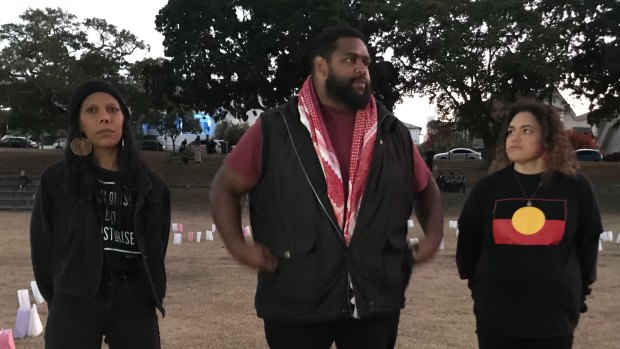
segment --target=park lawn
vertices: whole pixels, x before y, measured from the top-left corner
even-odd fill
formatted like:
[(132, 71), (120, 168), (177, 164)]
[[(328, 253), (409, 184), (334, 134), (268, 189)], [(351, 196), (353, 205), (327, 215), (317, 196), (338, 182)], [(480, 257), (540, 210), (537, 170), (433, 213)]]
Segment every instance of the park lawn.
[[(261, 320), (256, 317), (253, 305), (255, 273), (247, 268), (239, 265), (228, 255), (218, 235), (214, 241), (169, 246), (166, 263), (168, 275), (168, 292), (165, 302), (167, 316), (159, 321), (163, 348), (266, 348)], [(466, 195), (450, 193), (443, 195), (445, 218), (445, 247), (431, 262), (416, 266), (407, 293), (407, 304), (401, 315), (397, 348), (476, 348), (471, 299), (465, 281), (459, 280), (454, 261), (456, 239), (454, 229), (448, 229), (448, 221), (456, 219)], [(599, 257), (598, 281), (594, 284), (593, 293), (588, 302), (590, 311), (583, 315), (575, 337), (575, 348), (613, 349), (620, 343), (620, 244), (605, 242)], [(221, 158), (205, 161), (199, 166), (164, 162), (161, 153), (148, 153), (143, 156), (172, 186), (173, 222), (183, 222), (185, 231), (204, 231), (211, 227), (210, 205), (208, 201), (209, 185), (214, 172), (221, 163)], [(0, 265), (3, 276), (0, 280), (0, 328), (13, 328), (17, 304), (17, 289), (28, 288), (33, 277), (30, 262), (28, 231), (30, 213), (26, 211), (0, 211)], [(52, 151), (46, 154), (29, 152), (0, 152), (0, 171), (26, 169), (35, 173), (60, 158), (60, 153)], [(598, 193), (605, 229), (620, 233), (620, 214), (615, 193)], [(603, 173), (594, 175), (595, 180), (606, 185), (617, 183), (619, 176), (614, 176), (620, 164), (605, 165)], [(42, 337), (17, 341), (17, 348), (43, 348)], [(484, 176), (484, 171), (469, 168), (466, 175), (470, 178)], [(410, 236), (421, 236), (418, 222), (410, 232)], [(46, 318), (45, 310), (41, 309), (40, 313), (44, 323)], [(248, 224), (247, 212), (243, 217), (243, 223)], [(600, 171), (590, 167), (587, 171)]]

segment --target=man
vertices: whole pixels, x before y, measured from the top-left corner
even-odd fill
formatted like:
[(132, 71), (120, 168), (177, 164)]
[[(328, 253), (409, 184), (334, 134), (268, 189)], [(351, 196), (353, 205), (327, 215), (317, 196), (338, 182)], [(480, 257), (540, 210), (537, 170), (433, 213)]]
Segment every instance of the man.
[[(400, 310), (405, 304), (404, 294), (413, 264), (429, 259), (437, 249), (443, 236), (441, 203), (439, 191), (404, 125), (375, 100), (371, 92), (369, 70), (370, 58), (361, 32), (347, 27), (326, 29), (316, 40), (312, 63), (312, 74), (305, 82), (298, 95), (285, 104), (267, 112), (247, 131), (216, 175), (212, 188), (213, 218), (229, 252), (242, 263), (259, 270), (255, 302), (258, 316), (263, 318), (267, 342), (271, 348), (330, 348), (334, 341), (338, 348), (393, 348), (396, 340)], [(415, 202), (418, 219), (426, 235), (412, 251), (407, 244), (407, 222)], [(250, 192), (250, 212), (254, 243), (246, 244), (241, 231), (240, 197)]]

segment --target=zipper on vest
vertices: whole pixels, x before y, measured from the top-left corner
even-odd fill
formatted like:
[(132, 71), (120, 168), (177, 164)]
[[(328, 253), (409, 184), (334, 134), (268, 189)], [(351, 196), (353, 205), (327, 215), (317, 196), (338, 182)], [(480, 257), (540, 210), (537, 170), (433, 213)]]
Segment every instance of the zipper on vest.
[(394, 117), (393, 114), (388, 112), (389, 113), (384, 114), (379, 121), (377, 127), (377, 133), (376, 133), (380, 144), (382, 145), (383, 143), (382, 137), (382, 133), (379, 132), (383, 123), (387, 117), (387, 116), (391, 116)]
[(315, 188), (307, 172), (299, 154), (289, 126), (285, 116), (281, 111), (276, 111), (281, 115), (288, 133), (291, 143), (292, 147), (306, 179), (314, 195), (326, 216), (335, 230), (336, 233), (342, 242), (346, 244), (344, 237), (344, 233), (337, 223), (333, 220)]

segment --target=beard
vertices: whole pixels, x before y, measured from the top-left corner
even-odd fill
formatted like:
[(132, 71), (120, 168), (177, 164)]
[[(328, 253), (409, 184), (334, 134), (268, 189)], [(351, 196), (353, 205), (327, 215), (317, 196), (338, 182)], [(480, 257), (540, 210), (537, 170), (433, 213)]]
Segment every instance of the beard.
[(364, 90), (361, 94), (355, 91), (353, 87), (353, 83), (360, 78), (359, 77), (349, 78), (344, 78), (337, 76), (330, 68), (329, 74), (326, 80), (326, 91), (329, 96), (343, 103), (353, 110), (357, 110), (365, 108), (369, 104), (371, 93), (371, 85), (369, 80)]

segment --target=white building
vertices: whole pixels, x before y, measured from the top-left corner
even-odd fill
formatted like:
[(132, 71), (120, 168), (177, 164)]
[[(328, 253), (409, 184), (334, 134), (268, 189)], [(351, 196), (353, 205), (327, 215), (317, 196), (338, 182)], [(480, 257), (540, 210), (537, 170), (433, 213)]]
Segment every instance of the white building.
[[(555, 90), (552, 97), (551, 104), (559, 113), (562, 121), (564, 125), (564, 130), (573, 130), (576, 132), (586, 133), (592, 135), (592, 126), (588, 124), (587, 117), (587, 113), (577, 116), (567, 101), (561, 95), (558, 90)], [(547, 103), (550, 101), (544, 101)]]
[(597, 140), (597, 144), (603, 155), (611, 154), (616, 152), (620, 152), (620, 128), (613, 128), (614, 124), (620, 123), (620, 116), (611, 121), (603, 121), (596, 125), (595, 129)]
[(420, 135), (422, 128), (418, 126), (403, 122), (403, 123), (407, 128), (408, 129), (414, 144), (419, 145), (420, 143)]

